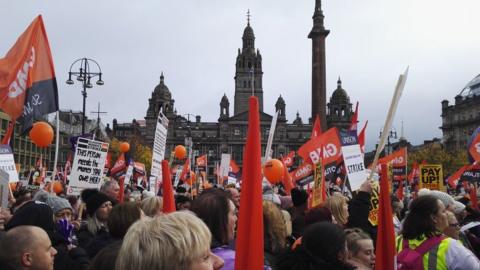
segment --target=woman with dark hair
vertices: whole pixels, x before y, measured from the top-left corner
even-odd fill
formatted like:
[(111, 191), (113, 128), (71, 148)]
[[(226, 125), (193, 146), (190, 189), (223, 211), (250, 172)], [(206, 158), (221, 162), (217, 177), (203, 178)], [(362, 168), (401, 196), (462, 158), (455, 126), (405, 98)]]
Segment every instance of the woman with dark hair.
[(327, 222), (320, 222), (312, 225), (307, 228), (302, 238), (302, 244), (294, 250), (282, 255), (278, 257), (277, 268), (279, 270), (311, 270), (315, 269), (336, 270), (345, 270), (354, 269), (353, 267), (346, 263), (347, 256), (346, 239), (344, 231), (337, 225)]
[(399, 265), (407, 263), (406, 253), (414, 250), (422, 256), (418, 261), (425, 269), (480, 269), (480, 263), (473, 253), (456, 240), (442, 235), (442, 233), (448, 225), (448, 221), (445, 206), (440, 200), (430, 195), (425, 195), (413, 200), (410, 205), (409, 212), (404, 221), (401, 233), (397, 238), (396, 242), (397, 256), (397, 261)]
[(224, 269), (234, 269), (235, 251), (228, 247), (229, 242), (234, 239), (234, 231), (237, 218), (235, 213), (236, 209), (233, 202), (227, 197), (224, 191), (220, 190), (210, 190), (202, 193), (198, 198), (194, 200), (191, 209), (208, 227), (212, 235), (212, 241), (211, 246), (212, 252), (222, 258), (225, 263)]

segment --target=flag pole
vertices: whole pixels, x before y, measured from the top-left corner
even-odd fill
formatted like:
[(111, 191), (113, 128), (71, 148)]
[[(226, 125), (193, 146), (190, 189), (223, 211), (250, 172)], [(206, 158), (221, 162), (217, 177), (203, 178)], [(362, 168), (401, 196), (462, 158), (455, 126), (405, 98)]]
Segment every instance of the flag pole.
[(377, 165), (380, 154), (383, 149), (385, 145), (385, 141), (387, 137), (391, 127), (398, 103), (404, 88), (408, 74), (409, 68), (408, 66), (405, 72), (399, 76), (397, 83), (387, 116), (379, 143), (377, 147), (375, 155), (374, 160), (371, 167), (372, 169), (368, 178), (368, 179), (372, 179), (375, 169)]
[(57, 171), (58, 156), (59, 144), (59, 112), (57, 109), (56, 114), (56, 135), (55, 150), (54, 163), (53, 174), (52, 172), (53, 178), (50, 187), (50, 193), (54, 192), (53, 191), (53, 185)]

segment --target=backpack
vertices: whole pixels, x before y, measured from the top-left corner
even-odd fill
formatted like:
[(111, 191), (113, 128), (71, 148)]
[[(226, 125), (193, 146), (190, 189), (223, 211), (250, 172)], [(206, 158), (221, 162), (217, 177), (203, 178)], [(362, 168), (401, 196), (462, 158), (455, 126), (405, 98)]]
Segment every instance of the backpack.
[(410, 249), (408, 244), (408, 240), (403, 239), (403, 248), (401, 252), (397, 256), (397, 270), (423, 270), (423, 255), (434, 247), (440, 244), (440, 242), (446, 237), (440, 236), (436, 236), (426, 240), (415, 249)]

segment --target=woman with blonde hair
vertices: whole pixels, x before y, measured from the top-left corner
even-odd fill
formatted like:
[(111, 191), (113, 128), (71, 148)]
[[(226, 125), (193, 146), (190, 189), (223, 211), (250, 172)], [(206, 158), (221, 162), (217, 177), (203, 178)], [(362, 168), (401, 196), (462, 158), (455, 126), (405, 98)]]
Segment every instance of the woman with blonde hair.
[(375, 265), (375, 253), (373, 241), (371, 237), (359, 228), (351, 228), (344, 231), (346, 235), (347, 247), (349, 255), (348, 257), (348, 261), (351, 265), (355, 266), (357, 270), (367, 270), (374, 269)]
[(142, 200), (141, 203), (141, 208), (145, 214), (146, 216), (153, 217), (160, 215), (162, 212), (163, 205), (163, 201), (161, 197), (155, 196), (151, 197), (149, 197)]
[(140, 270), (195, 270), (202, 269), (209, 270), (220, 269), (223, 265), (223, 260), (210, 251), (211, 233), (205, 224), (191, 212), (185, 211), (179, 211), (149, 219), (140, 220), (130, 227), (125, 237), (116, 261), (116, 270), (123, 270), (133, 269)]
[(287, 232), (283, 215), (281, 211), (273, 202), (269, 201), (263, 201), (264, 234), (264, 250), (265, 258), (270, 266), (275, 265), (275, 257), (286, 249), (287, 245)]
[(343, 227), (345, 227), (348, 221), (349, 214), (347, 200), (345, 196), (339, 194), (335, 194), (327, 198), (327, 199), (324, 206), (328, 208), (330, 211), (334, 219), (333, 222)]

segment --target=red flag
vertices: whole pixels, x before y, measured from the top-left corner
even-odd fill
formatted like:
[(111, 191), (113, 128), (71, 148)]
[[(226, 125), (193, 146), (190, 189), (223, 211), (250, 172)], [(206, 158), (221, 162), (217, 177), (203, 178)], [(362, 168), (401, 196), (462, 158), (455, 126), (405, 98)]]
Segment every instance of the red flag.
[(381, 170), (380, 187), (378, 217), (378, 229), (376, 247), (376, 258), (375, 269), (382, 270), (393, 270), (395, 265), (396, 258), (395, 245), (395, 236), (393, 222), (393, 217), (389, 193), (388, 174), (388, 168), (387, 164), (381, 164)]
[(33, 123), (33, 119), (39, 119), (42, 115), (50, 113), (58, 110), (58, 90), (56, 82), (54, 68), (47, 36), (41, 15), (38, 15), (7, 53), (5, 57), (0, 60), (0, 109), (10, 115), (13, 123), (18, 117), (24, 130), (30, 127)]
[(244, 169), (243, 169), (239, 216), (237, 227), (237, 238), (236, 243), (235, 266), (235, 270), (256, 269), (264, 269), (264, 247), (262, 193), (261, 149), (260, 132), (259, 107), (257, 97), (253, 96), (249, 98), (249, 116), (247, 137), (246, 142), (243, 163)]
[(285, 166), (290, 167), (293, 165), (295, 155), (295, 151), (290, 151), (287, 156), (286, 156), (282, 158), (282, 162), (283, 162)]
[(463, 166), (449, 177), (448, 176), (447, 182), (452, 188), (456, 188), (461, 177), (465, 170), (467, 170), (470, 166), (471, 165), (467, 165)]
[(284, 163), (282, 158), (282, 160), (284, 169), (283, 184), (285, 188), (287, 195), (290, 195), (292, 189), (294, 188), (291, 175), (290, 174), (288, 171), (288, 167), (286, 166), (285, 161)]
[(355, 110), (354, 114), (351, 119), (351, 124), (349, 130), (357, 130), (358, 116), (358, 108), (359, 102), (357, 101)]
[(207, 165), (207, 156), (206, 154), (198, 157), (197, 156), (196, 162), (196, 166), (199, 167), (206, 167)]
[(230, 161), (229, 168), (229, 172), (238, 173), (240, 169), (239, 168), (235, 161), (236, 160), (231, 159)]
[(187, 158), (187, 159), (182, 169), (182, 171), (180, 175), (180, 179), (184, 181), (186, 181), (187, 177), (187, 175), (190, 171), (190, 159)]
[(413, 183), (414, 179), (419, 177), (419, 169), (418, 164), (415, 160), (412, 166), (412, 169), (407, 178), (407, 179), (409, 183)]
[(397, 198), (402, 201), (403, 201), (404, 197), (404, 188), (403, 184), (404, 180), (400, 180), (399, 182), (399, 186), (396, 192)]
[(406, 156), (407, 154), (407, 148), (403, 147), (387, 156), (384, 157), (378, 160), (378, 164), (390, 164), (397, 167), (406, 166), (407, 162)]
[(325, 165), (336, 161), (340, 162), (342, 158), (341, 151), (341, 143), (338, 134), (338, 130), (334, 127), (328, 130), (320, 136), (311, 139), (301, 146), (297, 151), (298, 155), (302, 157), (305, 161), (310, 163), (315, 164), (322, 158)]
[[(119, 181), (118, 182), (119, 186), (119, 190), (118, 199), (120, 203), (123, 203), (124, 201), (124, 196), (125, 182), (124, 184), (125, 179), (125, 175), (123, 175), (119, 177)], [(113, 179), (112, 179), (111, 181), (117, 181)]]
[(366, 128), (368, 124), (368, 120), (367, 120), (364, 126), (360, 132), (358, 136), (358, 140), (361, 148), (362, 153), (365, 153), (365, 136)]
[(115, 177), (119, 177), (124, 173), (126, 168), (127, 168), (125, 158), (124, 153), (121, 153), (117, 160), (113, 166), (110, 170), (110, 175)]
[(314, 138), (319, 136), (323, 134), (322, 133), (320, 121), (319, 115), (317, 114), (315, 119), (313, 127), (312, 126), (311, 138)]
[(171, 178), (169, 165), (167, 160), (163, 160), (162, 163), (162, 177), (163, 201), (163, 213), (167, 214), (168, 213), (175, 212), (176, 210), (173, 187)]

